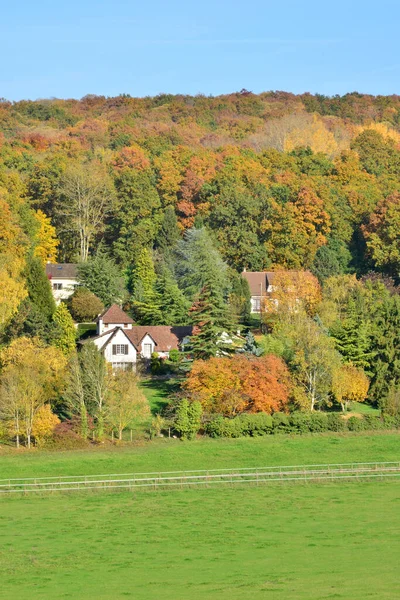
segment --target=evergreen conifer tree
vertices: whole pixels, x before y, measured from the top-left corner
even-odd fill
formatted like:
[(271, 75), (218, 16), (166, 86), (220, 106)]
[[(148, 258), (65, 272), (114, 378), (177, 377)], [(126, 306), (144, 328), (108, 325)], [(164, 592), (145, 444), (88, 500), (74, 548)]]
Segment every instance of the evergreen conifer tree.
[(29, 300), (35, 308), (43, 314), (46, 319), (50, 319), (56, 309), (55, 302), (52, 294), (51, 287), (42, 262), (39, 257), (30, 256), (27, 260), (26, 271), (26, 279), (28, 291), (28, 296)]
[(70, 356), (74, 352), (76, 345), (76, 329), (72, 317), (65, 304), (61, 302), (54, 313), (53, 318), (54, 323), (58, 326), (59, 333), (54, 342), (54, 346), (58, 347), (66, 356)]
[(123, 278), (115, 262), (107, 256), (102, 249), (99, 249), (96, 255), (84, 263), (78, 264), (78, 279), (80, 284), (84, 287), (88, 289), (99, 298), (105, 306), (109, 306), (115, 302), (121, 303), (125, 294)]
[(160, 270), (155, 287), (156, 293), (159, 299), (162, 313), (162, 324), (172, 326), (188, 324), (189, 319), (188, 315), (189, 307), (189, 303), (182, 292), (179, 288), (177, 283), (168, 267), (164, 263), (160, 265)]
[(219, 354), (224, 354), (232, 351), (232, 345), (228, 341), (224, 339), (224, 334), (230, 334), (234, 329), (233, 319), (229, 307), (225, 301), (216, 282), (211, 279), (205, 284), (196, 300), (192, 305), (189, 312), (193, 327), (193, 331), (190, 344), (193, 355), (195, 359), (206, 359)]
[(137, 322), (144, 325), (157, 325), (163, 323), (163, 316), (161, 308), (161, 299), (155, 288), (156, 282), (156, 276), (152, 254), (148, 248), (142, 248), (137, 257), (134, 266), (132, 276), (132, 292), (134, 316)]
[(165, 210), (163, 219), (156, 240), (156, 247), (160, 250), (164, 257), (176, 246), (181, 237), (179, 226), (175, 211), (173, 206), (167, 206)]

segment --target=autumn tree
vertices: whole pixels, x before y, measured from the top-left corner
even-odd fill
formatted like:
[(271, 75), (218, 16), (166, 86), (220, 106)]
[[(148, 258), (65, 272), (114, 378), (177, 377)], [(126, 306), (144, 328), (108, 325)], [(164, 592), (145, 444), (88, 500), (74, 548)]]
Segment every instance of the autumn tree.
[(130, 426), (131, 428), (150, 417), (150, 408), (147, 400), (140, 388), (137, 375), (131, 371), (120, 370), (110, 376), (109, 389), (105, 412), (105, 419), (112, 431), (116, 430), (118, 435), (118, 439), (122, 441), (122, 436), (123, 430)]
[(232, 417), (243, 412), (265, 412), (270, 413), (287, 410), (292, 385), (290, 375), (287, 367), (282, 359), (272, 355), (268, 355), (260, 358), (243, 356), (238, 354), (231, 357), (212, 358), (206, 361), (202, 360), (195, 361), (184, 385), (184, 389), (192, 400), (198, 400), (206, 413), (217, 413)]
[(52, 225), (51, 220), (40, 208), (35, 214), (39, 227), (36, 236), (37, 241), (35, 246), (34, 255), (40, 259), (44, 265), (48, 262), (53, 263), (57, 262), (57, 250), (60, 243), (56, 235), (56, 228)]
[(368, 251), (376, 266), (393, 276), (398, 277), (400, 273), (400, 194), (396, 193), (380, 201), (375, 211), (369, 218), (369, 223), (362, 227)]
[(61, 178), (59, 189), (59, 196), (56, 206), (56, 211), (60, 225), (60, 230), (64, 236), (72, 235), (77, 237), (79, 246), (79, 259), (83, 262), (87, 261), (95, 243), (96, 237), (104, 231), (106, 217), (111, 212), (114, 196), (114, 190), (110, 179), (104, 170), (94, 163), (72, 164), (66, 171)]
[(1, 413), (12, 425), (11, 431), (19, 444), (19, 435), (23, 434), (29, 448), (31, 445), (31, 438), (36, 417), (41, 408), (47, 403), (57, 399), (61, 390), (65, 365), (65, 358), (58, 349), (44, 346), (37, 340), (25, 338), (18, 338), (8, 347), (3, 349), (0, 355), (2, 370), (0, 381)]
[(351, 364), (345, 364), (336, 369), (333, 373), (332, 380), (332, 391), (337, 401), (342, 406), (342, 411), (346, 411), (349, 402), (363, 402), (366, 398), (369, 387), (369, 380), (363, 371)]

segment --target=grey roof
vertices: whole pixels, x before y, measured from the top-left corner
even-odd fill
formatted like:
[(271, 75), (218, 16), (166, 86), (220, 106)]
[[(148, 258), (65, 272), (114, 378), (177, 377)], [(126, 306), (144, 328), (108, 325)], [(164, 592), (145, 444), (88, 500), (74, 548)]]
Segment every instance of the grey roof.
[(68, 279), (77, 279), (77, 264), (67, 263), (61, 263), (63, 264), (55, 263), (46, 263), (46, 274), (49, 279), (55, 278)]

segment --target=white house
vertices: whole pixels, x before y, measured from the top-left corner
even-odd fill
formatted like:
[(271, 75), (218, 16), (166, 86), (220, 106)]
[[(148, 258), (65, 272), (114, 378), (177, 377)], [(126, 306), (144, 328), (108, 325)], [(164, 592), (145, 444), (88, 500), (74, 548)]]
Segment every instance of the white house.
[(161, 357), (167, 358), (171, 349), (181, 349), (187, 341), (192, 332), (192, 327), (182, 326), (171, 327), (167, 326), (135, 326), (133, 320), (115, 304), (100, 314), (97, 320), (97, 336), (91, 339), (104, 356), (107, 362), (111, 363), (113, 368), (131, 368), (140, 358), (149, 359), (154, 351)]
[(57, 305), (63, 300), (68, 299), (74, 293), (75, 289), (79, 284), (77, 278), (77, 265), (69, 263), (60, 264), (54, 263), (46, 263), (46, 273), (51, 285), (53, 296)]

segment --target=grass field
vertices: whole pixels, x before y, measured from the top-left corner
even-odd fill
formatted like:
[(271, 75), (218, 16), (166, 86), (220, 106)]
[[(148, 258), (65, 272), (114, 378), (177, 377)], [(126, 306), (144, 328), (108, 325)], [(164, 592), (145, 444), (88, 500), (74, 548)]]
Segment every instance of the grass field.
[(339, 599), (347, 600), (384, 599), (395, 600), (399, 595), (398, 563), (400, 555), (400, 482), (291, 485), (139, 493), (63, 495), (6, 499), (0, 502), (1, 542), (0, 559), (0, 599), (7, 600), (28, 597), (33, 600), (56, 599), (104, 600), (130, 598), (138, 600), (167, 599), (201, 599), (256, 600), (265, 598), (290, 600)]
[[(50, 496), (0, 497), (0, 600), (27, 598), (34, 600), (95, 598), (101, 600), (132, 598), (136, 600), (169, 599), (201, 599), (256, 600), (264, 598), (291, 600), (338, 599), (395, 599), (399, 596), (398, 563), (400, 556), (400, 480), (348, 483), (270, 484), (266, 486), (136, 492), (57, 494)], [(12, 477), (184, 469), (344, 462), (399, 460), (400, 436), (396, 434), (381, 435), (273, 436), (258, 439), (206, 440), (184, 443), (177, 440), (161, 440), (130, 448), (67, 452), (0, 452), (0, 478)]]
[(400, 433), (385, 433), (378, 434), (336, 434), (293, 436), (279, 435), (256, 438), (222, 439), (216, 440), (205, 438), (190, 442), (182, 442), (176, 439), (159, 439), (133, 446), (118, 447), (109, 446), (86, 450), (59, 452), (22, 450), (18, 452), (5, 448), (0, 451), (0, 478), (96, 474), (138, 472), (153, 472), (173, 470), (247, 467), (326, 463), (382, 461), (400, 460)]

